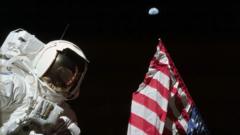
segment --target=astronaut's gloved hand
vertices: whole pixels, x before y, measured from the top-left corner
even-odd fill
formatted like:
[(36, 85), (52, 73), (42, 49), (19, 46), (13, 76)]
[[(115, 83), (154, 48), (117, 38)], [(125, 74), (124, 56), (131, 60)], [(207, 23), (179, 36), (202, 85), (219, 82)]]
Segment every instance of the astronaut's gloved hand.
[(44, 135), (42, 134), (37, 133), (34, 131), (30, 131), (29, 135)]
[(45, 129), (47, 130), (42, 132), (44, 132), (44, 135), (80, 135), (80, 128), (67, 117), (65, 116), (61, 116), (58, 120), (56, 124), (57, 125), (55, 125), (50, 129)]
[(45, 131), (41, 131), (45, 134), (43, 135), (71, 135), (71, 133), (68, 129), (68, 125), (67, 124), (64, 120), (59, 118), (57, 122), (56, 121), (56, 125), (52, 126), (51, 129), (45, 129)]

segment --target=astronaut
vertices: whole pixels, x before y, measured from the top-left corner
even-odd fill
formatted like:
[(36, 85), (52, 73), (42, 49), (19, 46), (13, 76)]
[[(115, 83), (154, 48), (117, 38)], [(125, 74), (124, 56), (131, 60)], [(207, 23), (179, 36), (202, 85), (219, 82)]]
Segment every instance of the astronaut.
[(1, 47), (0, 56), (0, 135), (13, 135), (17, 134), (24, 135), (56, 135), (61, 134), (80, 135), (80, 129), (77, 124), (77, 119), (75, 114), (66, 102), (68, 100), (72, 100), (77, 98), (79, 94), (79, 89), (82, 81), (87, 70), (87, 67), (89, 62), (80, 48), (71, 42), (60, 40), (53, 41), (46, 44), (43, 43), (34, 36), (21, 29), (19, 29), (11, 32)]

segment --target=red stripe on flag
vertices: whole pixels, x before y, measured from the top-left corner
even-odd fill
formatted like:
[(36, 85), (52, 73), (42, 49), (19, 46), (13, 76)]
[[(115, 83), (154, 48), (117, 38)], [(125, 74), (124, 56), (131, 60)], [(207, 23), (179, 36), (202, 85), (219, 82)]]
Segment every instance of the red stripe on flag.
[[(185, 109), (186, 107), (185, 105), (184, 107), (182, 101), (181, 96), (180, 98), (178, 94), (175, 98), (175, 105), (178, 111), (182, 114), (183, 118), (187, 121), (189, 121), (190, 116), (189, 115), (186, 111)], [(189, 105), (189, 104), (190, 103), (186, 104)]]
[(160, 134), (156, 127), (145, 120), (145, 119), (138, 116), (133, 113), (131, 113), (131, 116), (129, 122), (130, 124), (138, 128), (149, 135), (160, 135)]
[(173, 70), (174, 76), (179, 83), (179, 84), (182, 89), (182, 91), (184, 91), (186, 93), (187, 97), (188, 101), (189, 100), (194, 104), (192, 99), (183, 80), (180, 75), (176, 67), (169, 54), (167, 50), (164, 46), (162, 42), (163, 41), (160, 41), (157, 47), (158, 48), (163, 52), (165, 53), (169, 61), (169, 65), (170, 65), (172, 72)]
[[(190, 101), (187, 99), (182, 99), (185, 98), (189, 98), (187, 97), (182, 97), (181, 94), (180, 96), (178, 92), (176, 92), (175, 97), (175, 105), (178, 111), (182, 114), (183, 118), (187, 121), (189, 121), (190, 116), (189, 115), (186, 111), (185, 108), (188, 106), (186, 105), (191, 105), (192, 102), (188, 102)], [(187, 102), (185, 104), (182, 102)], [(172, 89), (177, 89), (175, 88), (174, 88)], [(185, 101), (182, 100), (187, 100)]]
[(181, 126), (181, 122), (180, 124), (178, 120), (175, 121), (176, 127), (177, 128), (180, 135), (186, 135), (186, 133), (182, 125)]
[[(175, 81), (179, 82), (178, 86), (176, 89), (175, 87), (171, 89), (173, 90), (170, 91), (176, 91), (177, 96), (176, 94), (176, 96), (182, 99), (182, 97), (179, 92), (178, 89), (179, 88), (181, 88), (182, 93), (184, 93), (186, 97), (185, 99), (186, 99), (185, 103), (186, 102), (189, 104), (194, 104), (194, 103), (190, 95), (189, 94), (187, 89), (184, 83), (185, 82), (180, 82), (183, 81), (178, 79)], [(182, 102), (183, 104), (183, 101)]]
[[(189, 120), (190, 116), (188, 108), (194, 105), (194, 102), (191, 97), (188, 91), (186, 86), (183, 81), (169, 54), (161, 41), (160, 41), (157, 47), (157, 51), (154, 56), (150, 63), (149, 72), (147, 73), (143, 83), (156, 90), (164, 98), (156, 99), (152, 99), (147, 96), (149, 95), (144, 95), (138, 92), (134, 93), (133, 100), (137, 102), (153, 112), (156, 113), (160, 120), (166, 124), (166, 120), (168, 125), (164, 125), (163, 134), (166, 135), (172, 135), (175, 129), (171, 129), (173, 125), (173, 123), (177, 130), (176, 132), (181, 135), (185, 135), (187, 131), (185, 131), (186, 125)], [(157, 125), (153, 125), (143, 118), (145, 117), (148, 118), (147, 115), (142, 117), (137, 115), (132, 112), (129, 123), (138, 128), (147, 134), (152, 135), (156, 135), (160, 134)], [(163, 111), (159, 103), (164, 101), (161, 100), (168, 100), (168, 105), (167, 112)], [(161, 79), (169, 77), (170, 84), (169, 88), (163, 87), (166, 86), (160, 83), (169, 81)], [(173, 87), (172, 79), (175, 79), (178, 84), (177, 88)], [(158, 78), (155, 76), (160, 72), (167, 76)], [(169, 101), (169, 97), (174, 98), (174, 101)], [(170, 62), (165, 64), (164, 61)], [(166, 57), (162, 57), (162, 55), (166, 55)], [(174, 102), (174, 106), (170, 103)]]
[(165, 64), (160, 62), (156, 57), (153, 57), (150, 63), (150, 67), (162, 72), (163, 73), (166, 75), (169, 75), (169, 70), (168, 65)]
[(140, 93), (136, 93), (138, 94), (134, 94), (133, 99), (135, 101), (143, 105), (149, 109), (154, 112), (158, 115), (160, 120), (163, 121), (167, 120), (166, 119), (166, 113), (157, 102), (150, 98)]
[(169, 94), (169, 93), (168, 89), (163, 86), (159, 81), (151, 77), (147, 77), (147, 75), (144, 81), (145, 84), (150, 86), (151, 87), (156, 89), (164, 98), (168, 100)]
[(179, 124), (178, 118), (174, 116), (173, 111), (171, 108), (168, 108), (168, 113), (167, 117), (174, 123), (176, 124), (176, 128), (177, 128), (179, 134), (181, 135), (185, 135), (186, 133), (182, 125), (181, 124), (180, 122)]

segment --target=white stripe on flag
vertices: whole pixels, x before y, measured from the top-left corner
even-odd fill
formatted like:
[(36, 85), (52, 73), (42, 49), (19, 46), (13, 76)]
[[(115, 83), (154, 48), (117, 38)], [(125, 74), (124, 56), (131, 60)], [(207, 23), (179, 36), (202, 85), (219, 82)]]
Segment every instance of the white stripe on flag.
[(169, 65), (169, 59), (167, 57), (165, 52), (161, 51), (160, 50), (157, 46), (157, 51), (154, 56), (154, 58), (158, 60), (160, 63), (164, 64)]
[(167, 112), (167, 110), (168, 100), (161, 95), (158, 91), (158, 90), (147, 85), (146, 84), (145, 88), (140, 91), (140, 93), (144, 95), (157, 102), (162, 109), (166, 112)]
[(179, 83), (178, 84), (178, 85), (173, 86), (178, 89), (177, 90), (177, 91), (179, 95), (181, 98), (182, 103), (185, 108), (186, 112), (189, 112), (191, 106), (192, 105), (188, 103), (187, 99), (187, 95), (186, 94), (182, 89), (183, 88), (178, 87)]
[(187, 132), (187, 127), (188, 125), (185, 119), (184, 118), (177, 109), (175, 102), (175, 98), (170, 99), (173, 101), (169, 101), (169, 105), (171, 108), (175, 117), (176, 117), (181, 125), (184, 129), (185, 132)]
[(128, 128), (127, 135), (148, 135), (140, 129), (130, 124), (129, 123)]
[(164, 126), (164, 122), (161, 121), (156, 113), (145, 107), (145, 106), (134, 101), (132, 101), (132, 113), (133, 113), (138, 116), (144, 119), (151, 124), (157, 128), (155, 129), (159, 129), (159, 133), (162, 134)]
[(149, 71), (150, 74), (148, 74), (150, 78), (151, 77), (161, 83), (165, 88), (169, 90), (170, 83), (169, 79), (170, 80), (169, 76), (168, 76), (160, 71), (152, 68), (150, 68)]
[(167, 117), (165, 124), (165, 128), (166, 128), (171, 131), (172, 135), (178, 135), (179, 134), (177, 128), (176, 129), (176, 124), (173, 122), (168, 118)]
[(165, 52), (161, 51), (160, 50), (160, 55), (161, 57), (159, 61), (161, 61), (159, 62), (165, 64), (169, 65), (169, 59), (167, 57)]

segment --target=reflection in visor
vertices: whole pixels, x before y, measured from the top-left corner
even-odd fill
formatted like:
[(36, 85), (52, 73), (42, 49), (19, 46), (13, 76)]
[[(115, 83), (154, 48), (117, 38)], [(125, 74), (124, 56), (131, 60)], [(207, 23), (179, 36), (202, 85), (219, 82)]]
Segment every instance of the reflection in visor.
[(80, 57), (75, 53), (69, 49), (66, 49), (62, 52), (58, 52), (58, 55), (57, 55), (55, 60), (51, 66), (41, 79), (48, 84), (48, 86), (58, 93), (62, 93), (65, 97), (76, 87), (78, 83), (83, 77), (86, 65), (87, 64), (85, 60)]
[(58, 74), (60, 79), (61, 79), (65, 86), (68, 86), (72, 84), (76, 78), (79, 72), (78, 69), (77, 65), (75, 68), (75, 72), (73, 72), (67, 68), (63, 67), (59, 67), (56, 72), (60, 73)]

